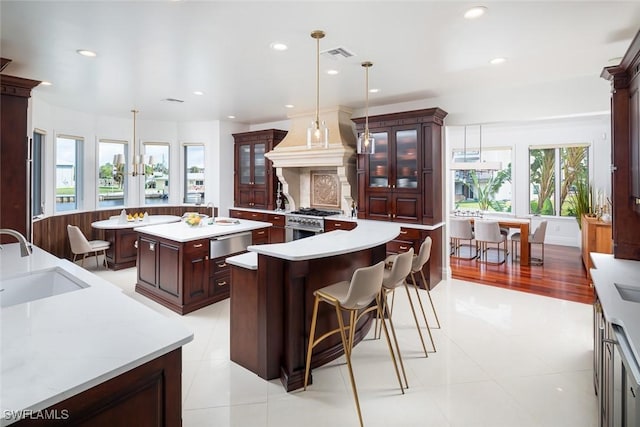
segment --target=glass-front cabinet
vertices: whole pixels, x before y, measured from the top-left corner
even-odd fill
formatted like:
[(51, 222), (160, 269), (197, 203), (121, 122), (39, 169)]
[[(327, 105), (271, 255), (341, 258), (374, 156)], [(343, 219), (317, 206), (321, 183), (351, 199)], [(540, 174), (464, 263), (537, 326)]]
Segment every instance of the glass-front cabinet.
[(287, 132), (275, 129), (234, 134), (235, 147), (234, 190), (234, 206), (274, 210), (274, 204), (276, 181), (271, 163), (264, 155), (283, 139)]
[[(386, 220), (429, 224), (441, 222), (442, 193), (441, 184), (441, 129), (446, 112), (436, 108), (402, 113), (395, 113), (369, 117), (369, 125), (370, 131), (375, 140), (375, 154), (357, 156), (359, 188), (358, 200), (359, 216), (367, 219)], [(355, 118), (358, 135), (364, 131), (364, 118)]]

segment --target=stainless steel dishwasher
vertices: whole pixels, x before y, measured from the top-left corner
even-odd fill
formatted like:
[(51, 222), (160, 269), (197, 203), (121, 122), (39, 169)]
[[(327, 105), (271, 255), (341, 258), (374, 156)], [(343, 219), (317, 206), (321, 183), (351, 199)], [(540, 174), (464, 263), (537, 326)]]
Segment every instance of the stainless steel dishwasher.
[(248, 246), (252, 244), (252, 232), (243, 232), (241, 233), (237, 233), (215, 237), (210, 239), (210, 258), (213, 259), (245, 251)]

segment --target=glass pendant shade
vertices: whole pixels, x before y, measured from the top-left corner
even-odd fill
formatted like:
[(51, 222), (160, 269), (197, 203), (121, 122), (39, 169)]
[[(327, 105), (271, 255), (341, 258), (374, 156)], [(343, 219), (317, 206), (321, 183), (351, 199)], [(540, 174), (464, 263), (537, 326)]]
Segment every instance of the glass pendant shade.
[(357, 154), (375, 154), (375, 141), (374, 137), (370, 134), (368, 130), (365, 130), (359, 137), (357, 143)]
[(365, 128), (363, 133), (358, 137), (357, 146), (357, 154), (375, 154), (375, 140), (373, 136), (369, 133), (368, 116), (369, 94), (369, 68), (373, 65), (370, 61), (366, 61), (361, 64), (365, 69), (366, 73), (365, 86), (366, 101), (365, 106), (366, 109), (365, 114)]
[(325, 33), (319, 29), (311, 33), (311, 37), (316, 40), (316, 106), (315, 119), (307, 130), (307, 149), (316, 148), (328, 148), (329, 142), (329, 131), (324, 121), (320, 123), (319, 116), (319, 80), (320, 72), (319, 68), (320, 54), (319, 43), (320, 39), (325, 37)]
[(307, 148), (328, 148), (329, 131), (327, 126), (325, 122), (312, 121), (310, 126), (307, 130)]

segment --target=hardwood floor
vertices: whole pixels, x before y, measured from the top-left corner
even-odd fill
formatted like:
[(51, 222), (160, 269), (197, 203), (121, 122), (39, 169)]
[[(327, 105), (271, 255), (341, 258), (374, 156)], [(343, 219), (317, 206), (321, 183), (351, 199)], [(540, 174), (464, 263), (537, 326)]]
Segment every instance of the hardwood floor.
[[(517, 262), (513, 263), (510, 255), (505, 263), (498, 265), (485, 264), (472, 260), (450, 258), (451, 269), (453, 278), (475, 282), (577, 302), (592, 304), (594, 297), (594, 289), (591, 287), (584, 268), (579, 248), (545, 244), (544, 265), (523, 267)], [(533, 256), (539, 256), (538, 247), (535, 247)]]

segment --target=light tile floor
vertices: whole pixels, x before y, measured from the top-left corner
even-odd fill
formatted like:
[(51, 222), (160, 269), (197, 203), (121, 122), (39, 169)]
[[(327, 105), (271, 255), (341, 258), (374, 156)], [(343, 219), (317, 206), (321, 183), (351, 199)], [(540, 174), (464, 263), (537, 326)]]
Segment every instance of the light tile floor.
[[(396, 426), (583, 427), (597, 426), (597, 403), (592, 382), (592, 308), (587, 305), (450, 279), (440, 284), (431, 292), (443, 327), (433, 331), (438, 351), (424, 358), (404, 293), (398, 292), (394, 318), (410, 386), (404, 395), (400, 393), (384, 340), (365, 340), (354, 349), (353, 361), (365, 426)], [(343, 357), (314, 371), (314, 384), (306, 391), (285, 392), (278, 380), (265, 381), (229, 360), (229, 304), (227, 300), (181, 317), (133, 291), (137, 272), (133, 268), (117, 271), (96, 270), (97, 274), (120, 287), (133, 298), (167, 316), (174, 317), (194, 332), (194, 341), (183, 347), (183, 423), (184, 427), (223, 426), (357, 426), (358, 422)]]

